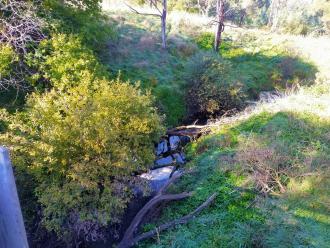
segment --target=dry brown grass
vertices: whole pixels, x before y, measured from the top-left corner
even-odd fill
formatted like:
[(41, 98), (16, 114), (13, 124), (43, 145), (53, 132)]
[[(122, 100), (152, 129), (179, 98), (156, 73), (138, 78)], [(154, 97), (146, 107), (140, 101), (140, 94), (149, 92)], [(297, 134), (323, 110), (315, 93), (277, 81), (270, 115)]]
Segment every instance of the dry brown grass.
[(237, 160), (242, 166), (243, 171), (249, 174), (256, 187), (261, 193), (266, 194), (273, 193), (277, 191), (284, 193), (286, 189), (285, 190), (285, 186), (288, 177), (291, 173), (293, 169), (290, 163), (290, 157), (285, 153), (283, 153), (283, 149), (279, 150), (277, 147), (273, 146), (261, 145), (265, 142), (252, 136), (243, 142), (241, 142), (238, 151), (236, 155)]

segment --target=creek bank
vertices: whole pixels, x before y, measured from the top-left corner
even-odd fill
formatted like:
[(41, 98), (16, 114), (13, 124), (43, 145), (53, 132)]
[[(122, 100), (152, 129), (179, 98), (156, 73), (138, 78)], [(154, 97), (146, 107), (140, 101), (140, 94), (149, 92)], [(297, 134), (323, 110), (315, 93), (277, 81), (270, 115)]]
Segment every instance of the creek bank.
[(148, 185), (150, 192), (146, 197), (144, 193), (146, 189), (142, 186), (134, 186), (133, 191), (133, 196), (131, 200), (128, 204), (127, 208), (120, 224), (108, 227), (106, 232), (110, 235), (106, 238), (106, 242), (101, 241), (90, 243), (87, 247), (100, 248), (110, 247), (119, 241), (135, 216), (139, 211), (153, 196), (157, 194), (162, 187), (168, 182), (172, 175), (180, 172), (180, 167), (184, 166), (186, 162), (186, 158), (183, 149), (191, 141), (193, 137), (182, 135), (164, 135), (155, 146), (155, 160), (149, 171), (135, 176), (143, 180)]
[[(208, 121), (204, 124), (206, 125), (193, 123), (193, 125), (181, 126), (167, 130), (166, 135), (161, 138), (159, 142), (155, 146), (155, 160), (149, 171), (141, 174), (137, 174), (136, 176), (144, 180), (148, 185), (151, 191), (149, 195), (145, 196), (143, 193), (145, 188), (134, 187), (134, 196), (128, 206), (120, 224), (116, 230), (116, 235), (108, 238), (106, 242), (93, 247), (97, 248), (110, 247), (118, 242), (122, 237), (136, 215), (159, 191), (170, 179), (174, 175), (178, 173), (182, 173), (182, 168), (186, 162), (184, 151), (184, 146), (203, 135), (209, 133), (212, 127), (218, 126), (223, 122), (219, 121)], [(253, 102), (247, 102), (247, 105), (252, 108), (259, 102), (271, 102), (282, 96), (279, 92), (275, 91), (273, 92), (263, 92), (260, 94), (259, 101)], [(141, 224), (147, 223), (150, 216), (143, 220)], [(108, 233), (114, 232), (110, 226)], [(155, 213), (160, 209), (154, 209)]]

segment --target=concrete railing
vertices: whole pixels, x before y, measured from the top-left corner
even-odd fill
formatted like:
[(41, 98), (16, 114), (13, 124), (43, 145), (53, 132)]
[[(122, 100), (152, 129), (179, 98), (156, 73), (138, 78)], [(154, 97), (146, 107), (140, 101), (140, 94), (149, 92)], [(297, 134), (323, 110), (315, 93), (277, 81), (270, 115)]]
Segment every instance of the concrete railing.
[(14, 177), (13, 170), (11, 164), (8, 150), (5, 148), (0, 146), (0, 248), (28, 248), (28, 244), (22, 215), (19, 201)]

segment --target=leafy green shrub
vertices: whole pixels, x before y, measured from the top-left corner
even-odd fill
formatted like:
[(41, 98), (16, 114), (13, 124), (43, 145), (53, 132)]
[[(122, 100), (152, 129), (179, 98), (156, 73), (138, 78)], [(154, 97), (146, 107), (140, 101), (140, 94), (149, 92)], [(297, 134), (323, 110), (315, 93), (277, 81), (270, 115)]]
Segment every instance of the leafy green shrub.
[(45, 11), (45, 17), (50, 24), (50, 31), (57, 33), (62, 33), (79, 35), (85, 45), (88, 45), (92, 49), (100, 53), (105, 47), (107, 40), (114, 35), (114, 32), (109, 24), (106, 16), (101, 14), (100, 4), (101, 0), (88, 0), (76, 1), (72, 0), (63, 2), (58, 0), (48, 0), (43, 3), (43, 8)]
[(198, 46), (203, 49), (210, 50), (208, 49), (213, 49), (214, 39), (214, 34), (212, 33), (206, 32), (204, 33), (203, 33), (198, 36), (197, 36), (195, 40)]
[(190, 0), (178, 0), (172, 1), (174, 0), (169, 0), (168, 2), (168, 6), (169, 10), (174, 10), (183, 11), (191, 13), (198, 13), (198, 8), (195, 2)]
[(189, 115), (197, 117), (199, 116), (203, 118), (223, 113), (226, 111), (234, 109), (238, 109), (242, 107), (245, 96), (244, 87), (236, 78), (231, 75), (232, 69), (231, 63), (222, 59), (217, 54), (201, 52), (193, 57), (191, 59), (187, 65), (185, 78), (186, 76), (188, 90), (187, 92), (186, 99)]
[(80, 228), (91, 226), (91, 230), (79, 235), (85, 238), (92, 236), (101, 237), (100, 228), (110, 223), (119, 222), (119, 217), (123, 212), (131, 195), (129, 185), (133, 183), (135, 179), (131, 176), (133, 172), (147, 169), (153, 158), (153, 145), (162, 131), (161, 120), (153, 107), (152, 97), (148, 94), (142, 95), (138, 88), (117, 80), (110, 82), (99, 80), (92, 84), (87, 79), (78, 85), (66, 90), (54, 89), (42, 95), (35, 93), (28, 98), (28, 109), (26, 113), (19, 113), (14, 116), (7, 118), (8, 131), (0, 136), (1, 143), (8, 145), (13, 151), (13, 164), (20, 170), (28, 171), (37, 182), (35, 193), (42, 208), (43, 222), (48, 230), (52, 230), (62, 235), (71, 237)]
[(24, 80), (26, 75), (24, 73), (26, 68), (24, 63), (19, 60), (19, 56), (10, 45), (6, 44), (0, 44), (0, 108), (5, 108), (9, 111), (14, 112), (19, 108), (23, 106), (24, 102), (25, 92), (21, 89), (25, 89), (27, 86)]
[[(198, 46), (199, 47), (206, 50), (212, 50), (214, 46), (214, 40), (215, 38), (214, 33), (206, 32), (199, 35), (195, 38), (195, 41)], [(233, 45), (235, 45), (227, 39), (223, 39), (221, 44), (219, 53), (222, 54), (232, 50), (234, 49)]]
[[(0, 44), (0, 83), (5, 77), (9, 76), (12, 70), (12, 65), (16, 60), (17, 62), (18, 58), (16, 54), (13, 50), (9, 45), (6, 45)], [(0, 86), (1, 88), (1, 84)]]
[[(0, 49), (0, 84), (10, 91), (0, 91), (0, 106), (12, 111), (21, 107), (24, 102), (24, 97), (28, 89), (33, 91), (35, 86), (49, 86), (48, 81), (50, 76), (58, 77), (62, 73), (58, 70), (74, 71), (72, 78), (67, 77), (66, 80), (70, 80), (79, 74), (78, 69), (85, 69), (81, 67), (91, 67), (96, 58), (92, 58), (94, 52), (100, 53), (105, 47), (106, 41), (113, 36), (114, 32), (108, 24), (108, 20), (105, 16), (101, 15), (100, 0), (81, 0), (77, 1), (73, 0), (66, 1), (54, 0), (48, 0), (44, 1), (18, 1), (16, 3), (5, 3), (2, 13), (7, 8), (7, 13), (3, 13), (6, 17), (3, 25), (12, 25), (19, 28), (18, 32), (15, 28), (5, 28), (14, 33), (8, 36), (17, 39), (24, 39), (6, 44), (6, 37)], [(61, 61), (59, 57), (61, 52), (65, 53), (65, 58), (68, 62)], [(56, 53), (57, 48), (57, 53), (52, 64), (49, 57)], [(47, 69), (49, 73), (52, 66), (54, 69), (50, 75), (45, 75)], [(23, 28), (28, 29), (27, 34), (19, 29)], [(67, 34), (68, 38), (63, 38), (63, 33)], [(63, 66), (70, 66), (73, 68), (60, 68)], [(47, 55), (48, 65), (44, 63)], [(47, 37), (49, 41), (41, 41)], [(16, 35), (21, 32), (23, 36)], [(9, 4), (14, 8), (8, 8)], [(25, 25), (32, 25), (29, 28)], [(10, 79), (7, 78), (10, 72)], [(90, 50), (86, 54), (87, 48)], [(51, 49), (53, 54), (49, 54)], [(81, 56), (80, 61), (77, 59)], [(83, 59), (86, 60), (84, 65)], [(32, 61), (30, 57), (34, 57)], [(84, 75), (88, 77), (91, 75)]]
[(108, 74), (104, 67), (100, 64), (91, 50), (83, 44), (80, 38), (74, 35), (54, 34), (52, 38), (48, 40), (44, 40), (40, 45), (36, 53), (31, 56), (30, 63), (38, 68), (39, 74), (33, 75), (32, 80), (36, 81), (43, 78), (50, 82), (51, 86), (63, 89), (78, 85), (82, 81), (87, 80), (91, 81), (107, 77)]

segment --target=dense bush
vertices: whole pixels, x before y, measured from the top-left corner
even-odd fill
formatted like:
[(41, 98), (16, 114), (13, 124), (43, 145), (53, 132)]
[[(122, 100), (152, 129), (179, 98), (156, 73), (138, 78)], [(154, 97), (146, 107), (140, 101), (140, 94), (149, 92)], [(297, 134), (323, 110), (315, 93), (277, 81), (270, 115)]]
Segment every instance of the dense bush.
[(186, 76), (188, 91), (186, 97), (188, 111), (191, 116), (199, 117), (203, 118), (221, 114), (229, 110), (241, 108), (245, 97), (244, 92), (244, 87), (237, 78), (234, 78), (231, 73), (232, 71), (232, 67), (231, 63), (222, 59), (218, 55), (211, 53), (206, 53), (202, 52), (192, 57), (187, 65), (186, 70)]
[(15, 166), (21, 170), (29, 171), (38, 184), (34, 190), (42, 207), (43, 222), (48, 229), (63, 235), (68, 233), (78, 235), (78, 230), (90, 225), (84, 233), (79, 233), (85, 238), (102, 237), (99, 228), (109, 223), (119, 222), (119, 218), (126, 206), (131, 194), (129, 185), (135, 182), (131, 176), (132, 172), (145, 170), (153, 159), (153, 142), (156, 141), (161, 130), (161, 121), (152, 105), (152, 99), (150, 95), (142, 95), (138, 88), (132, 86), (128, 83), (117, 81), (108, 82), (100, 80), (91, 85), (87, 80), (82, 82), (77, 86), (63, 91), (59, 89), (53, 89), (48, 93), (30, 95), (28, 102), (28, 111), (24, 114), (18, 114), (12, 117), (7, 117), (8, 125), (8, 131), (0, 136), (1, 143), (6, 144), (12, 148)]
[(169, 0), (168, 3), (168, 8), (171, 10), (185, 11), (191, 13), (198, 13), (199, 11), (198, 7), (197, 2), (196, 0), (180, 0), (172, 1), (174, 0)]
[(37, 68), (38, 74), (34, 74), (31, 79), (34, 83), (46, 80), (52, 86), (63, 89), (78, 85), (83, 80), (88, 80), (91, 82), (98, 78), (100, 79), (108, 76), (108, 74), (104, 67), (100, 63), (91, 50), (87, 46), (83, 44), (81, 38), (76, 35), (54, 34), (51, 39), (44, 40), (39, 46), (37, 52), (31, 55), (30, 60), (30, 64)]
[[(6, 44), (0, 44), (0, 108), (5, 107), (8, 111), (13, 112), (15, 111), (24, 104), (24, 94), (21, 94), (21, 92), (18, 92), (18, 88), (23, 86), (25, 83), (21, 84), (21, 79), (22, 81), (21, 75), (15, 78), (17, 70), (22, 69), (19, 66), (19, 58), (18, 54), (14, 51), (12, 47)], [(1, 124), (0, 125), (0, 132), (1, 130)], [(1, 117), (0, 121), (1, 122)]]
[(205, 32), (207, 33), (203, 33), (197, 36), (195, 40), (198, 46), (203, 49), (209, 50), (213, 49), (214, 39), (214, 34), (209, 32)]
[[(118, 80), (109, 81), (110, 75), (101, 62), (106, 41), (113, 37), (113, 32), (109, 26), (105, 17), (101, 15), (98, 0), (67, 1), (48, 0), (36, 3), (38, 15), (47, 25), (43, 28), (44, 35), (43, 39), (33, 44), (33, 49), (27, 49), (26, 53), (15, 54), (15, 49), (8, 44), (1, 45), (0, 56), (0, 73), (4, 76), (8, 76), (14, 63), (23, 63), (27, 70), (22, 73), (24, 81), (34, 93), (30, 93), (26, 105), (15, 114), (11, 114), (2, 109), (0, 115), (0, 143), (11, 148), (17, 184), (30, 243), (42, 245), (49, 238), (63, 245), (63, 240), (70, 246), (76, 245), (82, 240), (104, 239), (104, 226), (120, 222), (120, 218), (131, 196), (131, 186), (140, 183), (132, 174), (146, 170), (153, 159), (153, 143), (162, 131), (162, 121), (155, 109), (153, 99), (149, 92), (142, 93), (137, 86)], [(17, 101), (21, 102), (21, 97), (15, 92), (0, 92), (0, 108), (4, 107), (15, 113), (15, 107), (11, 108), (7, 106), (8, 98), (12, 96), (18, 110)]]
[[(87, 65), (95, 62), (94, 54), (101, 56), (101, 51), (104, 50), (107, 40), (114, 37), (114, 33), (107, 21), (107, 18), (101, 14), (100, 1), (96, 0), (63, 1), (57, 0), (35, 1), (18, 1), (14, 0), (1, 3), (1, 24), (0, 35), (1, 45), (0, 60), (1, 64), (0, 73), (0, 84), (10, 90), (6, 97), (0, 98), (0, 106), (5, 107), (9, 109), (8, 101), (15, 105), (17, 95), (22, 95), (21, 99), (24, 99), (24, 93), (28, 91), (34, 90), (36, 86), (49, 86), (49, 78), (45, 71), (56, 64), (58, 70), (63, 66), (73, 66), (71, 56), (77, 60), (81, 55), (86, 61)], [(59, 57), (61, 52), (65, 53), (65, 58), (69, 62), (60, 61)], [(56, 51), (58, 52), (53, 64), (50, 62), (49, 56), (56, 55)], [(75, 68), (82, 67), (83, 62), (81, 60)], [(4, 95), (3, 89), (0, 89), (0, 96)], [(21, 92), (12, 94), (12, 91), (19, 90)], [(87, 50), (89, 48), (88, 55), (83, 56)], [(8, 76), (9, 70), (11, 73), (9, 78)], [(31, 61), (31, 56), (34, 61)], [(65, 33), (68, 37), (64, 36)]]

